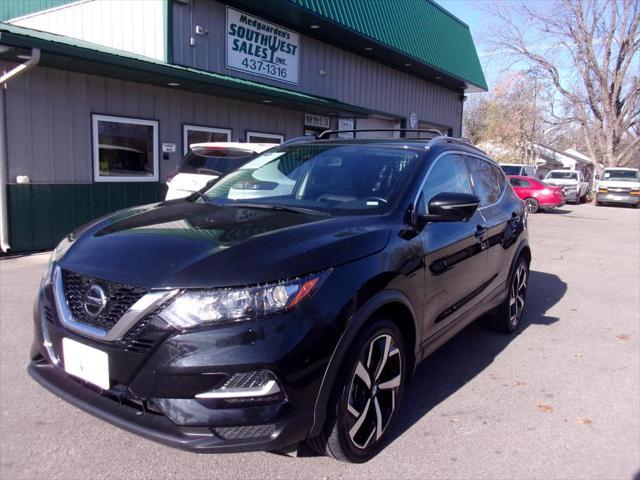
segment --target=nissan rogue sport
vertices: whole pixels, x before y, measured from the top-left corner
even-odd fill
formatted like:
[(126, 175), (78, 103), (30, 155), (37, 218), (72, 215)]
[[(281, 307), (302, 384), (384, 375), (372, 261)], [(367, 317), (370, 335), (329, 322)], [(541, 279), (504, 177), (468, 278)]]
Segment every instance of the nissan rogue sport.
[(315, 139), (303, 139), (271, 149), (185, 199), (125, 209), (99, 219), (68, 235), (54, 250), (35, 304), (35, 335), (28, 372), (42, 386), (76, 406), (112, 424), (167, 445), (198, 452), (282, 450), (299, 444), (343, 461), (365, 462), (384, 447), (402, 404), (403, 389), (419, 362), (483, 313), (506, 333), (519, 328), (525, 306), (530, 258), (525, 208), (497, 164), (473, 146), (455, 138), (342, 139), (327, 131)]

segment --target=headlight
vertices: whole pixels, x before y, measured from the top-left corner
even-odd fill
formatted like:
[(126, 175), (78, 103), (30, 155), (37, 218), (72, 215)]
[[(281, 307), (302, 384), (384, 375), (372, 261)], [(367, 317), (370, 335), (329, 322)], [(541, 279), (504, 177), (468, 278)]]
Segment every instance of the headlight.
[(207, 323), (261, 317), (290, 310), (309, 297), (316, 291), (326, 276), (327, 272), (323, 274), (313, 275), (290, 281), (258, 286), (235, 289), (187, 290), (166, 307), (160, 314), (163, 319), (176, 328), (182, 329), (197, 326)]

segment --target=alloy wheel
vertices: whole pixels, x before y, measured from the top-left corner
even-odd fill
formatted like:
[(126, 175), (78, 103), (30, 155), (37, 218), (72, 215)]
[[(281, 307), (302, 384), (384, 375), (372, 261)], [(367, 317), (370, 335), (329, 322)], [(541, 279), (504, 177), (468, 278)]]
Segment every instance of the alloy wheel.
[(397, 395), (402, 383), (402, 364), (401, 353), (395, 340), (391, 335), (385, 333), (376, 337), (367, 344), (360, 355), (350, 383), (345, 415), (345, 423), (349, 437), (354, 446), (360, 449), (366, 449), (378, 441), (386, 430), (389, 424), (397, 405)]
[(539, 208), (539, 204), (536, 199), (531, 198), (529, 198), (525, 200), (526, 210), (531, 213), (535, 213), (537, 212)]
[(527, 280), (528, 273), (526, 264), (523, 261), (518, 267), (513, 278), (510, 289), (509, 306), (509, 319), (512, 325), (515, 326), (519, 323), (524, 309), (526, 300)]

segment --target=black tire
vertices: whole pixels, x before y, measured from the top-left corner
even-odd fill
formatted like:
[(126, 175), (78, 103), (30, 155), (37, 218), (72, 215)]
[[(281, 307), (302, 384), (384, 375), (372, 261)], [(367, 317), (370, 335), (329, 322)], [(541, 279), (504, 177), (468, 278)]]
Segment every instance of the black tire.
[(534, 198), (528, 197), (530, 198), (525, 199), (525, 204), (528, 212), (531, 213), (536, 213), (540, 210), (540, 206), (538, 201)]
[(496, 310), (493, 315), (493, 324), (496, 329), (504, 333), (512, 333), (518, 330), (526, 305), (528, 280), (529, 278), (529, 266), (525, 256), (520, 256), (514, 266), (509, 278), (507, 295), (504, 301)]
[[(344, 462), (362, 463), (371, 459), (384, 447), (395, 422), (399, 405), (401, 401), (406, 373), (406, 352), (403, 337), (397, 326), (388, 319), (378, 318), (365, 327), (351, 346), (335, 385), (328, 405), (327, 420), (321, 434), (317, 437), (309, 440), (309, 444), (318, 452)], [(382, 388), (384, 384), (394, 388)], [(382, 361), (386, 352), (386, 361)], [(371, 386), (367, 387), (367, 378)]]

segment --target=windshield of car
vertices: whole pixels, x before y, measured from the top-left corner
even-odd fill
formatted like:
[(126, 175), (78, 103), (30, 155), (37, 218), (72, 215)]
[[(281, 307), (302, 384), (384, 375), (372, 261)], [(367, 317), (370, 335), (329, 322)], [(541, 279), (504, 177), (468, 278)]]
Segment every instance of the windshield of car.
[(506, 175), (520, 175), (521, 170), (521, 166), (511, 165), (500, 165), (500, 167)]
[(603, 180), (628, 181), (632, 182), (640, 180), (640, 172), (633, 170), (605, 170), (603, 176)]
[(221, 147), (208, 148), (193, 150), (189, 151), (178, 166), (178, 173), (204, 174), (213, 175), (221, 175), (234, 169), (246, 162), (255, 156), (255, 152), (248, 152), (244, 150)]
[(577, 174), (576, 172), (554, 171), (552, 171), (547, 175), (546, 179), (557, 179), (572, 180), (576, 180), (578, 179)]
[(406, 186), (412, 172), (417, 164), (419, 152), (393, 146), (339, 145), (293, 145), (263, 154), (223, 177), (208, 190), (203, 193), (210, 203), (225, 205), (241, 204), (245, 206), (251, 204), (301, 208), (337, 215), (344, 214), (383, 213), (390, 208)]

